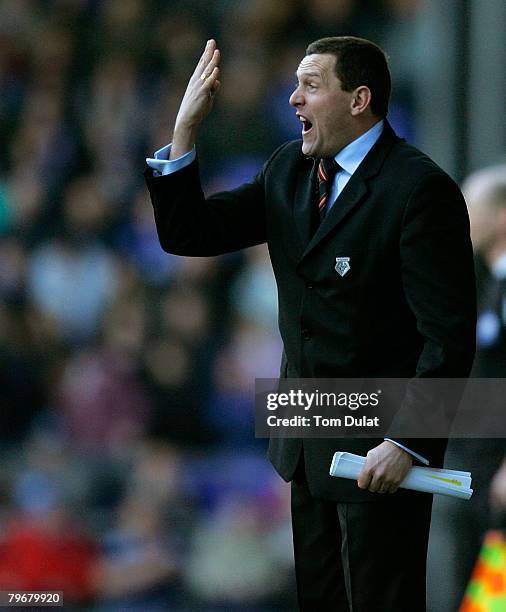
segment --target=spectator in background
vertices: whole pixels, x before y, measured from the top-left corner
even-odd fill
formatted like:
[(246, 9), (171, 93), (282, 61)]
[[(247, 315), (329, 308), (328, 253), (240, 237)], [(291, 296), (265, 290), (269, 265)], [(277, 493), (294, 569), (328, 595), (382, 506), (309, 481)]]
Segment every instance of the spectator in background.
[[(192, 547), (186, 568), (185, 576), (190, 592), (212, 610), (233, 610), (237, 609), (254, 610), (279, 610), (286, 609), (280, 596), (291, 582), (291, 559), (285, 554), (286, 548), (278, 547), (274, 543), (279, 544), (277, 537), (281, 522), (286, 522), (286, 515), (278, 516), (268, 495), (251, 496), (239, 493), (231, 493), (221, 498), (213, 513), (200, 523), (193, 536)], [(289, 542), (283, 541), (282, 546), (290, 549)]]
[(237, 277), (232, 287), (233, 310), (230, 328), (230, 337), (227, 343), (217, 354), (213, 370), (213, 390), (209, 399), (207, 419), (210, 426), (219, 440), (230, 447), (263, 446), (263, 441), (255, 440), (252, 420), (255, 378), (269, 378), (276, 371), (278, 356), (281, 351), (281, 343), (277, 327), (277, 309), (275, 281), (266, 248), (262, 245), (249, 250), (245, 255), (247, 264)]
[(27, 591), (50, 590), (63, 591), (66, 605), (83, 605), (90, 602), (95, 594), (92, 578), (92, 570), (96, 557), (95, 547), (67, 503), (59, 482), (40, 472), (26, 473), (19, 478), (15, 488), (15, 500), (18, 513), (16, 518), (9, 520), (3, 531), (0, 543), (0, 583), (3, 589)]
[(162, 287), (171, 282), (177, 274), (177, 270), (181, 265), (181, 260), (175, 257), (167, 258), (160, 248), (152, 216), (152, 208), (147, 195), (144, 190), (139, 190), (133, 201), (132, 211), (119, 230), (116, 242), (121, 253), (138, 272), (141, 277), (149, 286)]
[(128, 445), (134, 445), (147, 431), (152, 402), (145, 392), (140, 373), (141, 365), (141, 352), (145, 335), (146, 315), (142, 299), (116, 301), (107, 313), (104, 322), (102, 343), (98, 349), (87, 348), (76, 351), (66, 364), (55, 400), (55, 404), (63, 425), (67, 430), (78, 449), (93, 453), (116, 454), (128, 453)]
[[(135, 188), (133, 165), (143, 144), (144, 131), (142, 125), (147, 119), (145, 111), (148, 101), (144, 93), (139, 71), (138, 60), (134, 54), (123, 50), (104, 55), (96, 65), (88, 87), (83, 87), (80, 93), (79, 110), (83, 118), (85, 143), (93, 159), (94, 168), (108, 202), (118, 206), (128, 197), (128, 193)], [(119, 153), (116, 155), (107, 154), (112, 150)]]
[[(490, 499), (490, 484), (503, 459), (506, 447), (504, 438), (485, 439), (471, 438), (467, 439), (450, 439), (446, 455), (446, 465), (472, 472), (474, 495), (464, 504), (457, 500), (440, 496), (434, 504), (434, 530), (431, 545), (431, 568), (429, 574), (429, 597), (435, 611), (457, 609), (468, 582), (481, 546), (484, 534), (491, 524)], [(477, 171), (465, 179), (463, 189), (469, 210), (476, 271), (478, 315), (477, 324), (477, 348), (471, 376), (477, 378), (506, 378), (506, 163)], [(480, 400), (483, 406), (481, 417), (482, 425), (488, 418), (490, 431), (495, 427), (486, 408), (497, 405), (498, 398), (487, 398), (486, 393), (494, 390), (488, 385), (484, 387)], [(442, 589), (440, 579), (443, 570), (448, 577)]]
[(95, 581), (98, 591), (98, 610), (114, 610), (123, 609), (145, 611), (165, 609), (178, 609), (181, 596), (180, 574), (182, 570), (184, 543), (188, 538), (188, 532), (193, 526), (193, 512), (186, 496), (183, 459), (176, 449), (162, 442), (147, 442), (138, 445), (133, 456), (124, 492), (118, 504), (116, 521), (104, 534), (101, 556), (95, 568)]
[(25, 104), (20, 117), (20, 127), (12, 143), (12, 161), (18, 173), (26, 177), (33, 176), (41, 183), (47, 196), (54, 196), (58, 191), (59, 185), (67, 178), (75, 168), (77, 153), (77, 145), (73, 131), (64, 118), (64, 113), (62, 93), (56, 88), (43, 88), (39, 87), (30, 92), (25, 99)]
[(132, 490), (121, 502), (117, 512), (118, 519), (113, 527), (103, 538), (103, 552), (94, 570), (94, 584), (97, 591), (98, 610), (115, 611), (121, 609), (148, 612), (175, 607), (178, 602), (177, 578), (180, 562), (168, 537), (164, 509), (152, 496), (147, 497), (142, 489)]
[(71, 344), (78, 345), (96, 337), (101, 319), (115, 295), (117, 280), (116, 263), (112, 254), (105, 246), (101, 238), (105, 229), (109, 212), (106, 202), (93, 176), (75, 179), (69, 186), (65, 193), (63, 231), (40, 246), (31, 254), (28, 275), (28, 295), (42, 311), (54, 317), (63, 335)]
[(26, 279), (28, 251), (19, 238), (11, 236), (0, 238), (0, 384), (2, 391), (0, 401), (0, 440), (3, 444), (17, 446), (29, 432), (34, 418), (47, 407), (48, 393), (46, 379), (51, 362), (57, 361), (61, 346), (61, 340), (52, 322), (34, 309), (27, 298), (26, 289)]

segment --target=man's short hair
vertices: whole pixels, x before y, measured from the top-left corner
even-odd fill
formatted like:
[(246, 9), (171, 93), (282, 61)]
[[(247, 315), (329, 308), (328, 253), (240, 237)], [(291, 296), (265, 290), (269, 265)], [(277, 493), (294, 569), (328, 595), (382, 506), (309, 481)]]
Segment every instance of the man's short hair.
[(469, 208), (483, 208), (487, 207), (491, 209), (503, 208), (506, 207), (506, 163), (502, 163), (495, 165), (486, 167), (473, 172), (462, 182), (462, 190)]
[(349, 36), (323, 38), (313, 42), (306, 48), (306, 55), (315, 54), (333, 54), (336, 58), (335, 71), (343, 90), (349, 92), (360, 86), (367, 86), (371, 92), (371, 110), (374, 115), (383, 117), (387, 115), (391, 88), (391, 78), (386, 55), (379, 46), (365, 39)]

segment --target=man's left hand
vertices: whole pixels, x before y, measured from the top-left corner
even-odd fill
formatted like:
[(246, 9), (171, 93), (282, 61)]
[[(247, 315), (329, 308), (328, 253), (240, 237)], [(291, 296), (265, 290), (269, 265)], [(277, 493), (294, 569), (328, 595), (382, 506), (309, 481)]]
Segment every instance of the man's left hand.
[(385, 440), (384, 442), (368, 451), (365, 463), (357, 480), (358, 486), (362, 489), (366, 489), (374, 493), (395, 493), (403, 479), (404, 479), (412, 465), (412, 458), (408, 453), (393, 443)]

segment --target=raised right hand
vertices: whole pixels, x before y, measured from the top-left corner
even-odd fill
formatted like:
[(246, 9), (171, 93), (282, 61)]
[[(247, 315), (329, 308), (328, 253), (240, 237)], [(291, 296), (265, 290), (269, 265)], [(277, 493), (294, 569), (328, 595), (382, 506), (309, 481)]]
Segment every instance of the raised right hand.
[(172, 145), (169, 159), (174, 159), (190, 151), (195, 143), (198, 128), (200, 124), (210, 111), (214, 102), (214, 95), (220, 86), (219, 73), (220, 52), (217, 48), (215, 40), (211, 39), (207, 43), (204, 51), (189, 82), (181, 103), (176, 120)]

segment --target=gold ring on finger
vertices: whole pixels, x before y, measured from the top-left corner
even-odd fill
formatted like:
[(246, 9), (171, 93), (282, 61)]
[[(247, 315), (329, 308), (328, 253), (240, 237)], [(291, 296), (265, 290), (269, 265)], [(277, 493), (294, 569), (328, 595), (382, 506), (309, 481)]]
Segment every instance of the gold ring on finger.
[(199, 78), (203, 81), (204, 81), (209, 77), (204, 73), (206, 72), (202, 73), (201, 77)]

